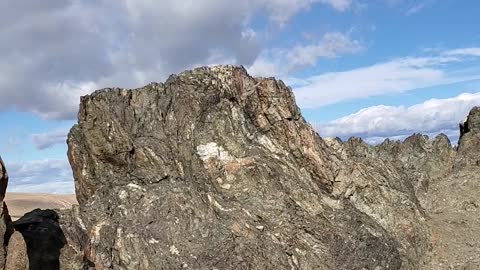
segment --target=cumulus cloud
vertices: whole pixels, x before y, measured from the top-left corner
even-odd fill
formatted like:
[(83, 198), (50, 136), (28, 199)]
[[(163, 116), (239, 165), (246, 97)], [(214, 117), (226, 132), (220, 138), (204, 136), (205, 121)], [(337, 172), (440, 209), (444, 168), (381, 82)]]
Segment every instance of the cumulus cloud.
[(69, 194), (74, 193), (74, 185), (72, 172), (69, 164), (67, 160), (42, 160), (23, 162), (12, 162), (10, 163), (5, 160), (7, 169), (9, 174), (9, 179), (8, 192), (15, 192), (38, 193), (60, 193)]
[(359, 40), (352, 39), (349, 35), (337, 32), (327, 32), (319, 41), (309, 44), (297, 45), (292, 48), (287, 49), (281, 48), (272, 49), (265, 52), (248, 68), (249, 72), (257, 76), (262, 76), (266, 77), (275, 76), (286, 76), (291, 73), (302, 68), (316, 65), (320, 59), (330, 59), (339, 57), (348, 54), (356, 53), (364, 49)]
[[(462, 49), (444, 52), (438, 55), (425, 57), (409, 57), (394, 59), (389, 61), (376, 64), (347, 71), (326, 73), (302, 79), (302, 86), (295, 88), (295, 96), (299, 105), (304, 108), (314, 108), (347, 100), (404, 92), (422, 88), (453, 83), (476, 79), (480, 78), (478, 73), (464, 73), (462, 67), (456, 67), (455, 65), (471, 61), (473, 57), (477, 57), (473, 53), (461, 55)], [(478, 57), (473, 59), (478, 61)]]
[(378, 142), (388, 137), (397, 138), (403, 138), (417, 132), (431, 134), (445, 133), (455, 140), (458, 133), (458, 125), (468, 114), (471, 108), (480, 105), (480, 92), (476, 93), (464, 93), (455, 97), (444, 99), (431, 99), (419, 104), (408, 107), (400, 106), (386, 106), (382, 105), (365, 108), (355, 113), (322, 125), (315, 125), (320, 135), (326, 137), (337, 137), (347, 138), (353, 136), (364, 138), (373, 143)]
[(31, 139), (36, 148), (40, 150), (46, 149), (58, 144), (65, 144), (66, 142), (68, 131), (64, 130), (58, 130), (56, 131), (41, 133), (33, 134), (31, 135)]
[(195, 65), (229, 62), (248, 66), (252, 64), (262, 49), (258, 36), (250, 26), (253, 15), (264, 14), (274, 24), (282, 25), (297, 13), (315, 4), (328, 5), (342, 12), (349, 8), (351, 0), (248, 0), (244, 1), (222, 0), (189, 0), (185, 1), (167, 0), (160, 1), (142, 0), (104, 0), (92, 1), (70, 0), (21, 0), (17, 1), (0, 1), (0, 72), (0, 108), (4, 109), (13, 106), (20, 110), (35, 113), (47, 119), (70, 119), (75, 118), (79, 97), (96, 89), (108, 86), (132, 87), (163, 79), (170, 74)]

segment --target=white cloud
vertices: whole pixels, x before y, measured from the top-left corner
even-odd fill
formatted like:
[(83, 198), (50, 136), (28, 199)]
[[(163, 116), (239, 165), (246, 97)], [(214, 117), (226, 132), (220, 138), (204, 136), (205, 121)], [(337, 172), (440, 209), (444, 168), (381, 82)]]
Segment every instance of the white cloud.
[(324, 0), (320, 2), (322, 2), (326, 4), (329, 4), (336, 9), (340, 11), (344, 11), (351, 7), (353, 1), (351, 0)]
[(428, 4), (428, 2), (421, 2), (413, 5), (408, 8), (405, 13), (407, 15), (412, 15), (417, 13), (424, 9)]
[(470, 48), (464, 48), (452, 50), (445, 52), (446, 55), (456, 55), (467, 56), (471, 56), (480, 57), (480, 48), (478, 47), (472, 47)]
[(318, 58), (335, 58), (340, 55), (347, 54), (356, 53), (363, 49), (359, 41), (353, 40), (348, 36), (337, 32), (331, 32), (324, 35), (321, 41), (315, 44), (311, 44), (304, 46), (297, 46), (295, 47), (287, 53), (287, 61), (291, 69), (306, 66), (312, 66), (316, 64)]
[(436, 0), (385, 0), (385, 1), (387, 5), (388, 6), (392, 8), (396, 8), (406, 15), (412, 15), (417, 13), (429, 6), (433, 4)]
[(348, 54), (356, 53), (364, 49), (358, 40), (354, 40), (348, 35), (337, 32), (328, 32), (317, 42), (305, 45), (298, 45), (288, 49), (272, 49), (265, 52), (259, 57), (255, 61), (248, 69), (251, 74), (258, 76), (270, 77), (271, 76), (286, 76), (290, 73), (302, 68), (316, 65), (320, 59), (330, 59), (339, 57)]
[(441, 53), (440, 55), (425, 57), (410, 57), (400, 58), (389, 61), (347, 71), (326, 73), (302, 79), (303, 85), (295, 89), (295, 97), (300, 107), (307, 108), (315, 108), (347, 100), (405, 92), (422, 88), (459, 82), (476, 79), (480, 78), (479, 73), (464, 73), (461, 68), (451, 69), (453, 65), (471, 61), (458, 53), (453, 54), (456, 50)]
[(270, 12), (271, 19), (281, 24), (285, 23), (289, 18), (295, 14), (300, 10), (309, 8), (312, 4), (319, 3), (324, 4), (330, 6), (338, 11), (345, 11), (351, 7), (353, 0), (252, 0), (252, 2), (262, 5)]
[(69, 164), (67, 160), (38, 160), (19, 163), (21, 162), (4, 162), (9, 174), (9, 182), (7, 192), (59, 193), (64, 193), (69, 194), (74, 193), (74, 184), (72, 172)]
[(75, 118), (80, 96), (99, 88), (110, 86), (134, 87), (154, 81), (163, 80), (168, 75), (196, 65), (228, 62), (247, 66), (252, 64), (261, 51), (260, 33), (255, 33), (251, 28), (252, 16), (265, 15), (273, 25), (283, 25), (294, 15), (316, 4), (329, 5), (340, 11), (348, 9), (351, 0), (248, 0), (244, 1), (224, 0), (165, 0), (161, 1), (141, 0), (103, 0), (93, 1), (24, 0), (20, 1), (0, 1), (0, 85), (0, 109), (7, 109), (13, 106), (20, 110), (32, 112), (49, 119), (70, 119)]
[(44, 133), (32, 134), (31, 137), (33, 143), (37, 149), (41, 150), (49, 148), (57, 144), (66, 144), (66, 142), (68, 131), (64, 130), (58, 130)]
[(320, 135), (326, 137), (339, 137), (346, 138), (352, 136), (361, 137), (365, 138), (371, 142), (377, 142), (387, 137), (403, 138), (414, 133), (438, 134), (442, 132), (453, 137), (454, 134), (458, 134), (458, 125), (468, 114), (472, 107), (480, 105), (480, 92), (476, 93), (464, 93), (455, 97), (444, 99), (431, 99), (419, 104), (408, 107), (400, 106), (385, 106), (381, 105), (366, 108), (352, 114), (322, 125), (315, 125)]

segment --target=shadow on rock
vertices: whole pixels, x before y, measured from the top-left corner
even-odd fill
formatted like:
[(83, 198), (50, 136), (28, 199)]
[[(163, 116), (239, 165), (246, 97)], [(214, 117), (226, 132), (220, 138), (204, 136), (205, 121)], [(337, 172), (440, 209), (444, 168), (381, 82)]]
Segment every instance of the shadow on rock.
[(14, 222), (14, 226), (15, 230), (21, 233), (26, 243), (30, 270), (56, 270), (60, 269), (60, 264), (59, 260), (60, 256), (60, 252), (62, 248), (67, 242), (64, 234), (59, 224), (59, 216), (54, 210), (44, 210), (36, 209), (28, 213), (18, 220)]

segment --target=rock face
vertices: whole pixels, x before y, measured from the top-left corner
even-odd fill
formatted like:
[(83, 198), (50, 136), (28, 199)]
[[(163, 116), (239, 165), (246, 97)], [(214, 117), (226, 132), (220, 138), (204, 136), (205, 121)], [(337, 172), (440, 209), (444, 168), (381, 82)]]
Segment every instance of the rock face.
[(78, 123), (68, 135), (69, 159), (73, 169), (80, 208), (77, 219), (86, 233), (84, 244), (85, 260), (97, 269), (409, 269), (416, 269), (427, 264), (427, 255), (431, 246), (427, 217), (417, 196), (424, 182), (405, 172), (387, 158), (377, 158), (376, 151), (359, 141), (347, 146), (340, 142), (326, 143), (303, 119), (293, 97), (292, 91), (279, 80), (250, 77), (243, 68), (225, 66), (197, 69), (172, 76), (163, 84), (154, 83), (136, 90), (104, 89), (82, 98)]
[(455, 166), (457, 171), (460, 170), (466, 166), (471, 166), (476, 167), (480, 166), (480, 155), (477, 153), (480, 148), (480, 107), (473, 108), (468, 116), (466, 121), (460, 125), (461, 129), (461, 135), (459, 140), (459, 144), (458, 148), (459, 156), (455, 161)]
[(12, 233), (11, 219), (8, 213), (7, 207), (4, 201), (6, 190), (8, 183), (8, 174), (2, 159), (0, 158), (0, 203), (2, 207), (0, 207), (0, 269), (3, 269), (5, 267), (6, 259), (6, 247), (8, 243), (7, 241)]
[[(480, 108), (474, 108), (464, 123), (460, 124), (461, 136), (457, 147), (453, 147), (446, 136), (440, 135), (433, 139), (416, 133), (402, 142), (388, 140), (377, 146), (369, 146), (356, 137), (344, 142), (339, 139), (322, 139), (301, 116), (290, 89), (279, 80), (250, 77), (242, 67), (224, 66), (198, 69), (171, 76), (165, 83), (154, 83), (135, 90), (104, 89), (82, 98), (78, 124), (72, 128), (68, 138), (68, 156), (73, 169), (79, 206), (69, 210), (33, 210), (14, 223), (15, 233), (3, 199), (9, 178), (0, 158), (0, 197), (3, 207), (0, 213), (0, 269), (86, 270), (101, 269), (395, 269), (480, 269), (480, 200)], [(5, 248), (8, 244), (8, 253), (5, 267)]]
[[(388, 185), (398, 185), (402, 183), (416, 206), (426, 217), (426, 221), (410, 223), (418, 230), (413, 231), (414, 239), (423, 236), (416, 246), (408, 241), (408, 235), (398, 234), (398, 226), (404, 224), (406, 220), (396, 219), (388, 217), (388, 213), (393, 214), (400, 209), (403, 202), (392, 202), (393, 196), (374, 207), (380, 213), (385, 210), (389, 211), (380, 216), (388, 222), (392, 222), (393, 232), (397, 234), (397, 239), (405, 246), (417, 249), (417, 254), (425, 254), (422, 262), (412, 269), (480, 269), (480, 215), (479, 211), (480, 201), (478, 195), (480, 191), (480, 128), (480, 111), (477, 106), (470, 113), (466, 121), (460, 125), (461, 136), (458, 147), (452, 147), (450, 142), (446, 136), (442, 134), (432, 139), (420, 134), (414, 134), (402, 142), (388, 140), (377, 146), (369, 146), (360, 139), (353, 138), (345, 142), (335, 139), (326, 140), (330, 147), (346, 160), (344, 164), (352, 160), (358, 164), (372, 164), (373, 168), (368, 170), (388, 176), (389, 180)], [(359, 195), (370, 199), (385, 192), (375, 192), (367, 194), (363, 190)], [(412, 258), (416, 254), (407, 252), (405, 256)], [(352, 182), (358, 184), (358, 178), (352, 178)], [(349, 181), (340, 181), (339, 185), (342, 186)], [(382, 179), (377, 177), (367, 177), (371, 179)], [(387, 209), (390, 204), (394, 209)]]
[(29, 260), (27, 250), (27, 246), (23, 237), (21, 233), (15, 231), (10, 238), (7, 251), (7, 257), (6, 261), (5, 270), (29, 270)]
[(79, 218), (79, 210), (78, 206), (74, 206), (71, 210), (60, 210), (56, 212), (59, 214), (59, 225), (65, 237), (66, 243), (60, 251), (60, 256), (59, 260), (60, 264), (60, 270), (82, 270), (95, 269), (93, 264), (85, 257), (85, 252), (87, 248), (87, 244), (89, 241), (87, 238), (86, 229)]

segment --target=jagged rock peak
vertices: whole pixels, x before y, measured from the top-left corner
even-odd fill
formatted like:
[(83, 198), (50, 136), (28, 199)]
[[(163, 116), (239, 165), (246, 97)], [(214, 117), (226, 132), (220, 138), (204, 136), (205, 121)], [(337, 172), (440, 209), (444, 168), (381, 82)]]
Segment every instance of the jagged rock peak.
[[(141, 88), (133, 90), (114, 88), (99, 90), (90, 95), (82, 97), (78, 125), (71, 130), (69, 138), (69, 155), (77, 185), (77, 197), (82, 202), (93, 195), (96, 185), (84, 177), (90, 173), (84, 171), (96, 166), (86, 166), (75, 151), (87, 140), (88, 153), (102, 155), (109, 160), (108, 164), (117, 166), (126, 165), (143, 158), (149, 158), (149, 152), (143, 153), (142, 147), (134, 147), (135, 138), (145, 138), (150, 137), (171, 141), (169, 148), (178, 151), (178, 147), (189, 147), (185, 154), (191, 155), (191, 151), (205, 152), (213, 149), (212, 139), (226, 136), (226, 132), (236, 132), (243, 135), (239, 156), (250, 140), (280, 153), (281, 149), (274, 149), (276, 143), (288, 145), (298, 158), (303, 160), (309, 170), (314, 171), (315, 177), (327, 187), (333, 179), (332, 169), (325, 167), (327, 158), (324, 149), (324, 144), (310, 125), (304, 121), (296, 104), (291, 90), (283, 82), (270, 78), (252, 78), (243, 67), (229, 66), (217, 66), (200, 68), (170, 76), (165, 83), (153, 83)], [(177, 177), (182, 175), (183, 166), (171, 164), (164, 176)], [(93, 137), (75, 136), (85, 129), (97, 130)], [(163, 138), (158, 138), (158, 129), (162, 130)], [(102, 122), (106, 124), (106, 128), (96, 126)], [(201, 130), (206, 126), (212, 126), (209, 130)], [(269, 141), (273, 136), (277, 141)], [(200, 141), (204, 141), (204, 145), (199, 145)], [(214, 142), (219, 148), (220, 142)]]
[(460, 123), (460, 136), (458, 144), (458, 153), (455, 165), (456, 169), (468, 166), (480, 166), (480, 157), (477, 155), (480, 150), (480, 107), (474, 107), (470, 112), (464, 123)]
[[(339, 167), (331, 151), (310, 125), (305, 122), (295, 102), (291, 89), (273, 78), (252, 78), (242, 67), (223, 66), (197, 69), (172, 76), (164, 83), (154, 83), (135, 90), (105, 89), (82, 98), (78, 124), (72, 128), (68, 138), (69, 159), (73, 169), (80, 210), (76, 219), (86, 233), (85, 260), (98, 269), (175, 269), (181, 267), (189, 269), (349, 269), (374, 268), (405, 269), (417, 263), (423, 246), (418, 239), (423, 239), (422, 229), (414, 225), (410, 231), (421, 232), (413, 241), (399, 243), (396, 237), (405, 233), (390, 224), (379, 224), (376, 217), (388, 215), (403, 216), (411, 222), (419, 220), (418, 212), (411, 207), (380, 213), (371, 205), (387, 197), (378, 196), (373, 200), (363, 199), (348, 183), (338, 188), (340, 194), (346, 190), (350, 195), (333, 195), (332, 191)], [(354, 176), (344, 175), (349, 180), (364, 176), (363, 167), (358, 167)], [(345, 198), (353, 198), (358, 206), (369, 210), (366, 215)], [(406, 250), (414, 244), (421, 247), (413, 252)]]
[(480, 131), (480, 107), (474, 107), (470, 112), (463, 122), (459, 124), (460, 128), (460, 138), (464, 136), (467, 133), (471, 132), (475, 133), (479, 133)]
[(8, 183), (8, 174), (2, 159), (0, 155), (0, 202), (3, 202), (3, 200), (5, 196), (6, 190)]

